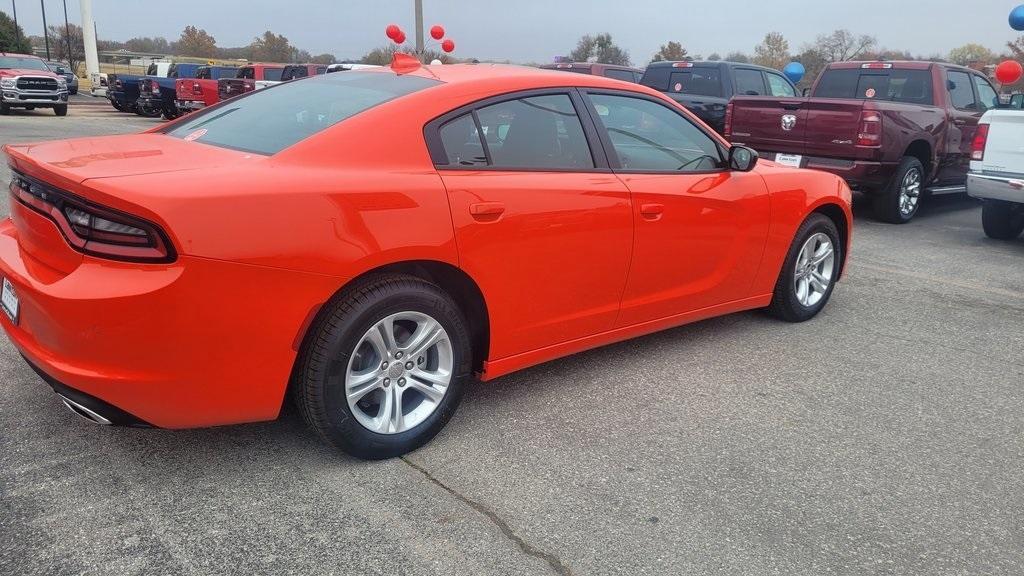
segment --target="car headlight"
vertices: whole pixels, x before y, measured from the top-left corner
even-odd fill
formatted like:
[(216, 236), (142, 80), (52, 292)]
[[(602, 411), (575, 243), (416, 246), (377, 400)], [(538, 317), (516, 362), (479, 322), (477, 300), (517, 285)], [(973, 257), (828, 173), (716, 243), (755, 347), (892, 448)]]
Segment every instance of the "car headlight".
[(6, 78), (4, 79), (0, 79), (0, 87), (5, 88), (16, 88), (16, 80), (12, 78)]
[(66, 88), (67, 86), (67, 81), (63, 78), (58, 76), (57, 81), (58, 88)]

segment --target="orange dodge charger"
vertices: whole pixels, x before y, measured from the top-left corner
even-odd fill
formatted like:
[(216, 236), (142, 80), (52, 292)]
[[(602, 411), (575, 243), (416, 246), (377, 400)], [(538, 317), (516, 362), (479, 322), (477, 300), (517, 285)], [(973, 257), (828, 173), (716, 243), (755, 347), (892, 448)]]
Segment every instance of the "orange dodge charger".
[(450, 419), (471, 379), (487, 380), (568, 354), (710, 317), (760, 307), (789, 322), (811, 319), (824, 307), (842, 273), (851, 238), (851, 192), (838, 176), (761, 162), (750, 148), (732, 146), (672, 100), (639, 85), (598, 77), (499, 65), (424, 66), (400, 61), (390, 68), (333, 74), (289, 82), (233, 99), (140, 134), (5, 146), (12, 172), (10, 218), (0, 223), (3, 329), (29, 363), (74, 412), (103, 424), (187, 428), (275, 419), (288, 395), (324, 440), (360, 458), (386, 458), (417, 448), (433, 437)]

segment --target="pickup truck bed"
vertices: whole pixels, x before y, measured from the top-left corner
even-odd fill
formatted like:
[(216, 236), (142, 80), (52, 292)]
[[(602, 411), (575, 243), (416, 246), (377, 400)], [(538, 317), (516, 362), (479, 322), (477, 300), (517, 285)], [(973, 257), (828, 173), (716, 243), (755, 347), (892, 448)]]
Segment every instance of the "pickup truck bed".
[(1010, 240), (1019, 237), (1024, 230), (1024, 150), (1020, 147), (1024, 139), (1024, 110), (992, 110), (985, 113), (979, 122), (979, 130), (972, 144), (970, 169), (967, 182), (968, 194), (983, 200), (982, 223), (986, 235), (995, 239)]

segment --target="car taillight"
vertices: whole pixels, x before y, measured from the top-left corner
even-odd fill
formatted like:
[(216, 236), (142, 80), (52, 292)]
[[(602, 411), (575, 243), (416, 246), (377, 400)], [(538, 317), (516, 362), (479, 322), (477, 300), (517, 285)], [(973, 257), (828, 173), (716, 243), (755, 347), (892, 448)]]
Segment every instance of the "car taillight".
[(987, 143), (987, 139), (989, 134), (990, 124), (979, 124), (972, 142), (971, 149), (971, 160), (976, 161), (980, 161), (984, 160), (984, 154)]
[(673, 69), (674, 68), (689, 68), (694, 66), (692, 62), (676, 62), (672, 64)]
[(146, 262), (169, 262), (175, 259), (173, 248), (160, 227), (138, 217), (92, 203), (15, 172), (10, 185), (11, 194), (22, 204), (47, 217), (56, 224), (70, 245), (79, 252), (110, 259)]
[(730, 101), (727, 106), (726, 109), (724, 125), (724, 135), (728, 140), (732, 133), (733, 109), (733, 103)]
[(160, 92), (160, 88), (159, 83), (155, 80), (150, 80), (150, 90), (155, 94), (156, 94)]
[(857, 146), (876, 147), (881, 145), (882, 127), (882, 118), (879, 112), (871, 110), (862, 111), (857, 139)]
[(193, 94), (200, 95), (204, 92), (203, 91), (201, 84), (198, 82), (193, 82), (192, 85), (192, 90)]
[(116, 79), (114, 83), (115, 87), (118, 89), (122, 89), (123, 85), (122, 80), (120, 79)]

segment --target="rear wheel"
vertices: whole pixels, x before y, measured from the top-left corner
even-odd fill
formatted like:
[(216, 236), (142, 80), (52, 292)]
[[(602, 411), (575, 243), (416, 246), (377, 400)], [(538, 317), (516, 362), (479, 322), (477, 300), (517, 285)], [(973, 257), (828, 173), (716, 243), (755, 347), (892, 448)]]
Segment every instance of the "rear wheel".
[(68, 105), (58, 105), (53, 108), (56, 115), (59, 116), (66, 116), (68, 111)]
[(162, 113), (162, 108), (152, 107), (148, 105), (138, 104), (138, 102), (135, 106), (135, 113), (141, 116), (149, 118), (153, 118), (160, 117)]
[(774, 316), (790, 322), (801, 322), (813, 318), (826, 304), (830, 297), (839, 273), (843, 250), (837, 229), (833, 221), (822, 214), (815, 213), (809, 216), (798, 229), (779, 275), (768, 312)]
[(393, 275), (371, 278), (343, 291), (327, 306), (311, 330), (298, 364), (294, 386), (296, 401), (307, 423), (326, 441), (352, 455), (367, 459), (380, 459), (398, 456), (422, 446), (437, 434), (453, 414), (471, 377), (470, 339), (465, 320), (454, 301), (438, 287), (414, 277)]
[(1024, 231), (1024, 204), (995, 200), (985, 200), (982, 207), (982, 222), (984, 231), (987, 236), (994, 239), (1009, 240), (1016, 238)]
[(909, 222), (917, 212), (922, 197), (924, 180), (924, 171), (922, 163), (916, 157), (903, 157), (893, 177), (888, 186), (874, 197), (874, 209), (876, 217), (883, 221), (900, 224)]

